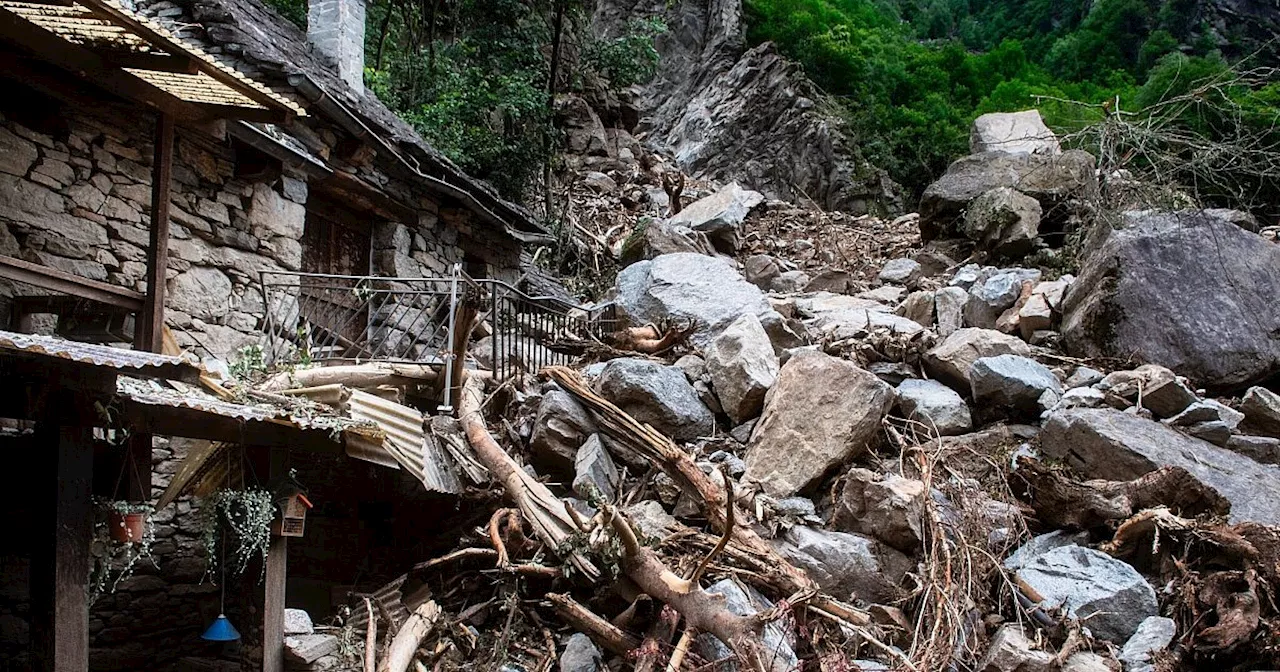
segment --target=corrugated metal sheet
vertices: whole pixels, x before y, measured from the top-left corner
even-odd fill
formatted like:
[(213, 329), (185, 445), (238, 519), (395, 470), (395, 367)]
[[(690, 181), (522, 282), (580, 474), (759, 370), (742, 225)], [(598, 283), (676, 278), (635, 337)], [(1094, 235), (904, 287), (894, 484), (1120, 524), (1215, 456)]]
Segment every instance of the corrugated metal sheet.
[(204, 371), (193, 355), (171, 356), (94, 344), (82, 343), (55, 337), (0, 331), (0, 349), (19, 352), (30, 355), (42, 355), (79, 363), (144, 375), (162, 377), (195, 382)]
[(399, 466), (418, 478), (428, 490), (450, 494), (460, 494), (462, 485), (457, 473), (457, 468), (447, 449), (425, 434), (424, 427), (425, 416), (418, 410), (361, 390), (349, 389), (343, 405), (350, 418), (376, 423), (386, 434), (386, 440), (379, 445), (369, 442), (347, 442), (347, 453), (352, 456), (386, 466)]
[(268, 403), (243, 404), (226, 401), (194, 389), (179, 391), (155, 382), (120, 376), (117, 380), (117, 393), (122, 397), (139, 404), (193, 409), (214, 415), (245, 421), (264, 421), (285, 422), (303, 430), (315, 430), (324, 431), (336, 436), (342, 434), (349, 439), (354, 436), (367, 441), (380, 441), (382, 434), (378, 428), (368, 423), (330, 413), (300, 414)]

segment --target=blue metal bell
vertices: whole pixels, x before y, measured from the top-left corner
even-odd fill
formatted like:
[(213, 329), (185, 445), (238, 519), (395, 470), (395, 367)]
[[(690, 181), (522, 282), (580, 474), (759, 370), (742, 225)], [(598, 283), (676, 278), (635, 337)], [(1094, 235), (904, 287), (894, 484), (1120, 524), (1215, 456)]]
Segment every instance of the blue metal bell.
[(201, 636), (202, 639), (209, 641), (225, 642), (239, 640), (241, 636), (237, 630), (223, 614), (219, 614), (219, 616), (215, 619)]

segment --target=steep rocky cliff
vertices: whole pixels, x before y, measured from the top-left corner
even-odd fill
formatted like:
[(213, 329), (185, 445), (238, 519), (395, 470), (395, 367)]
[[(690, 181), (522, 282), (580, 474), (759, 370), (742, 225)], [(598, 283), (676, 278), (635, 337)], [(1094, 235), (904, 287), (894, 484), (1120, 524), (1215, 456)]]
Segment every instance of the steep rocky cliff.
[(673, 155), (685, 173), (722, 182), (736, 180), (773, 198), (795, 202), (809, 199), (821, 207), (860, 214), (868, 212), (891, 213), (901, 209), (895, 186), (882, 172), (864, 161), (822, 94), (797, 66), (783, 59), (769, 43), (749, 50), (746, 45), (741, 0), (682, 0), (672, 3), (661, 0), (599, 0), (593, 18), (593, 29), (604, 35), (616, 34), (632, 19), (662, 16), (670, 29), (656, 41), (661, 57), (658, 75), (640, 91), (639, 105), (645, 116), (636, 129), (653, 148)]

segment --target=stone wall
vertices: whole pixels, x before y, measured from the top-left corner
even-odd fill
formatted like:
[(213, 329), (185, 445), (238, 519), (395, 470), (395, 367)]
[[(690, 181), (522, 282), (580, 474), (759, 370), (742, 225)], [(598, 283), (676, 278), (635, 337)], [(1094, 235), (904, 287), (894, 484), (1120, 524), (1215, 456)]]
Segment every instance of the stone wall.
[[(0, 253), (143, 292), (149, 225), (152, 118), (105, 105), (103, 114), (62, 113), (53, 125), (61, 128), (53, 133), (34, 131), (9, 113), (0, 115)], [(181, 346), (224, 358), (262, 339), (257, 326), (264, 309), (257, 283), (261, 271), (300, 271), (309, 186), (305, 175), (285, 169), (274, 175), (236, 176), (236, 146), (195, 132), (178, 129), (175, 156), (166, 320)], [(515, 278), (519, 263), (519, 244), (494, 226), (478, 224), (467, 210), (440, 204), (415, 186), (382, 173), (371, 159), (349, 170), (421, 207), (417, 227), (378, 219), (374, 222), (372, 274), (407, 277), (445, 276), (455, 262), (480, 261), (490, 277)], [(0, 298), (36, 293), (30, 287), (0, 284)], [(337, 143), (338, 133), (316, 133)]]

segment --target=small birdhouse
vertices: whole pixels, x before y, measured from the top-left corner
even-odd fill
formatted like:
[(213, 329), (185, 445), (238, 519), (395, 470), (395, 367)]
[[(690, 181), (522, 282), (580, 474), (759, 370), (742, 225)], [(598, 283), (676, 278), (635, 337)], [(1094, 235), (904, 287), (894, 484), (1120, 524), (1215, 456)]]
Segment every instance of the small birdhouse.
[(277, 536), (290, 537), (303, 537), (307, 510), (312, 508), (312, 504), (302, 492), (296, 492), (287, 496), (281, 497), (276, 500), (282, 514), (276, 522), (273, 531)]

